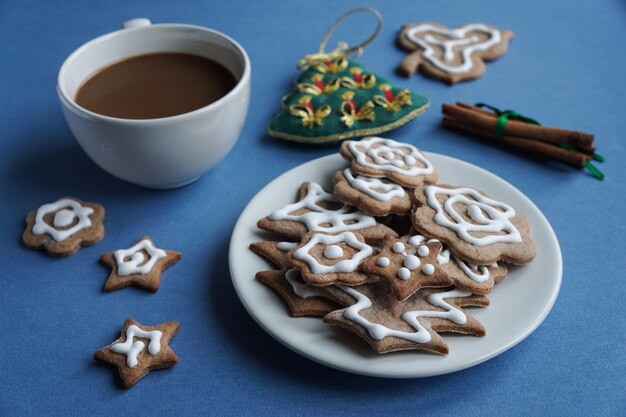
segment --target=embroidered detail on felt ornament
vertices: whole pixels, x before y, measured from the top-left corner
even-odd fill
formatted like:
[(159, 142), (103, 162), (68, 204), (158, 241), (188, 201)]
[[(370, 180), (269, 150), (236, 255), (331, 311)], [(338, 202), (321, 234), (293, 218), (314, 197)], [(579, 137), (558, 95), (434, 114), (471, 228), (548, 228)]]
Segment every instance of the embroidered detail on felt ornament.
[(329, 116), (331, 112), (331, 108), (329, 105), (325, 105), (318, 109), (315, 109), (311, 103), (311, 96), (306, 95), (302, 97), (299, 101), (300, 104), (290, 106), (289, 110), (292, 115), (302, 119), (302, 125), (307, 128), (313, 128), (322, 125), (325, 118)]
[(362, 104), (361, 107), (357, 107), (354, 97), (355, 93), (352, 91), (346, 91), (341, 96), (344, 100), (340, 106), (340, 110), (342, 114), (341, 121), (348, 127), (352, 127), (356, 121), (375, 121), (374, 103), (369, 100)]

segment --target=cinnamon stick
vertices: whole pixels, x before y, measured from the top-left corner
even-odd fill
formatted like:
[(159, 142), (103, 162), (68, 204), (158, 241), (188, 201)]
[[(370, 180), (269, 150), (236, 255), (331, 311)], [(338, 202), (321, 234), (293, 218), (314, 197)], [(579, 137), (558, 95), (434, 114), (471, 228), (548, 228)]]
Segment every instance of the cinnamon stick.
[[(568, 144), (575, 147), (586, 148), (592, 145), (594, 136), (586, 133), (564, 129), (554, 128), (536, 125), (511, 119), (507, 123), (504, 129), (505, 135), (508, 135), (521, 138), (533, 139), (554, 144)], [(496, 122), (498, 116), (494, 113), (477, 107), (468, 105), (464, 103), (451, 104), (443, 103), (443, 113), (465, 122), (479, 128), (495, 130)]]
[[(587, 155), (572, 152), (558, 146), (543, 142), (531, 139), (507, 135), (505, 135), (501, 141), (514, 147), (539, 153), (553, 158), (577, 167), (582, 168), (589, 158)], [(445, 115), (442, 122), (445, 127), (470, 133), (483, 137), (495, 138), (493, 129), (480, 127), (468, 124), (463, 120)]]

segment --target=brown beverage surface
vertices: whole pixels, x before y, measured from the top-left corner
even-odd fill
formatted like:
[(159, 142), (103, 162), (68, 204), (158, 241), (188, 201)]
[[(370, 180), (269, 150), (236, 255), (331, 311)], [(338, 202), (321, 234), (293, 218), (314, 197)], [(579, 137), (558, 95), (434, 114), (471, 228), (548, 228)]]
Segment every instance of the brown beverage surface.
[(210, 104), (227, 94), (236, 84), (235, 77), (222, 65), (210, 59), (186, 53), (162, 52), (133, 56), (101, 68), (81, 85), (76, 94), (75, 101), (81, 106), (93, 112), (108, 116), (129, 119), (151, 119), (172, 116), (189, 112)]

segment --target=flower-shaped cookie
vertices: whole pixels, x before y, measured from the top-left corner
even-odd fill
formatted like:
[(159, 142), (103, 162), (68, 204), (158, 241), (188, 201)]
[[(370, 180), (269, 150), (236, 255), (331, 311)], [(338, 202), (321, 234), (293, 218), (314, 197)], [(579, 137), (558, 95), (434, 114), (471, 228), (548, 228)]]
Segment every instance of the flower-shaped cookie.
[(279, 269), (256, 272), (255, 279), (274, 290), (283, 300), (287, 305), (293, 317), (308, 316), (322, 316), (339, 308), (337, 304), (329, 299), (328, 295), (316, 288), (306, 286), (302, 278), (299, 270), (290, 266), (287, 260), (287, 252), (298, 245), (297, 243), (287, 242), (263, 241), (250, 244), (250, 250), (264, 257)]
[(324, 191), (318, 183), (305, 183), (301, 185), (299, 201), (275, 211), (268, 216), (260, 220), (257, 224), (259, 228), (277, 233), (293, 240), (299, 240), (306, 232), (340, 233), (346, 231), (357, 231), (369, 241), (378, 241), (388, 234), (397, 235), (393, 230), (377, 222), (374, 218), (363, 213), (353, 207), (343, 203), (331, 194)]
[(340, 150), (341, 155), (351, 162), (352, 170), (365, 176), (379, 178), (388, 178), (394, 182), (406, 187), (413, 188), (423, 183), (433, 183), (437, 181), (438, 176), (429, 160), (416, 148), (412, 145), (378, 137), (369, 137), (358, 141), (346, 141), (342, 143)]
[(536, 254), (536, 247), (530, 236), (530, 223), (524, 215), (516, 212), (513, 208), (504, 203), (492, 199), (486, 194), (468, 187), (456, 187), (440, 184), (420, 186), (413, 193), (418, 205), (414, 212), (412, 220), (416, 230), (424, 235), (431, 236), (447, 244), (452, 252), (463, 260), (478, 265), (489, 265), (501, 260), (509, 263), (522, 264), (530, 262)]
[(413, 245), (404, 240), (400, 240), (388, 235), (383, 240), (384, 249), (377, 255), (370, 258), (359, 266), (359, 270), (368, 276), (373, 275), (379, 277), (387, 282), (398, 300), (405, 300), (419, 289), (427, 287), (444, 287), (449, 286), (453, 283), (436, 261), (442, 244), (438, 242), (422, 243)]
[(123, 328), (119, 339), (109, 345), (98, 350), (94, 355), (95, 359), (117, 367), (123, 386), (128, 389), (134, 385), (150, 371), (172, 367), (178, 363), (178, 357), (169, 346), (169, 342), (176, 334), (179, 328), (179, 323), (175, 321), (163, 323), (153, 326), (144, 326), (132, 319), (127, 319)]
[(438, 333), (442, 332), (451, 332), (483, 337), (486, 332), (481, 323), (465, 311), (464, 306), (483, 307), (489, 305), (489, 300), (484, 296), (476, 295), (451, 287), (443, 289), (422, 289), (404, 301), (398, 301), (387, 285), (381, 282), (374, 282), (355, 287), (337, 285), (323, 288), (346, 308), (332, 312), (324, 317), (324, 322), (342, 327), (355, 333), (368, 342), (375, 351), (381, 354), (410, 349), (425, 350), (446, 355), (450, 349)]
[(345, 170), (336, 172), (333, 178), (334, 186), (334, 195), (344, 202), (355, 206), (368, 215), (377, 216), (384, 216), (390, 214), (408, 214), (411, 209), (411, 201), (409, 192), (401, 186), (383, 178), (377, 178), (367, 177), (354, 173), (351, 169), (347, 168)]
[[(481, 265), (469, 264), (460, 259), (456, 255), (452, 255), (443, 243), (441, 249), (436, 258), (436, 262), (441, 268), (446, 276), (451, 279), (452, 283), (459, 288), (477, 294), (485, 295), (490, 292), (495, 283), (502, 281), (507, 275), (508, 269), (504, 263), (498, 262), (491, 265)], [(437, 242), (441, 244), (437, 239), (429, 239), (423, 235), (415, 234), (401, 237), (401, 241), (406, 242), (414, 246), (429, 243)]]
[(100, 259), (101, 263), (105, 264), (111, 268), (111, 272), (107, 280), (104, 285), (103, 290), (109, 292), (133, 285), (146, 291), (155, 292), (159, 289), (161, 275), (162, 271), (166, 269), (180, 261), (182, 257), (181, 253), (176, 251), (159, 249), (154, 244), (148, 236), (143, 236), (131, 247), (127, 249), (121, 249), (103, 254)]
[(105, 216), (104, 208), (100, 204), (82, 201), (73, 197), (67, 197), (42, 206), (36, 210), (31, 211), (26, 218), (26, 228), (23, 234), (23, 242), (30, 249), (40, 249), (45, 248), (52, 256), (68, 256), (74, 254), (82, 247), (92, 245), (102, 240), (104, 233), (103, 221)]
[(397, 41), (401, 48), (413, 52), (398, 66), (398, 71), (405, 76), (410, 76), (418, 69), (426, 75), (446, 82), (450, 84), (479, 77), (483, 73), (485, 68), (484, 61), (494, 60), (506, 52), (510, 40), (514, 33), (506, 30), (500, 30), (485, 24), (473, 23), (454, 29), (449, 29), (443, 25), (431, 23), (405, 25), (399, 34)]
[(358, 271), (359, 265), (373, 254), (373, 249), (365, 242), (363, 237), (356, 232), (345, 232), (334, 235), (319, 233), (308, 233), (303, 236), (302, 242), (288, 253), (288, 259), (290, 264), (299, 269), (305, 282), (318, 286), (330, 285), (336, 282), (351, 285), (358, 285), (367, 281), (368, 276)]

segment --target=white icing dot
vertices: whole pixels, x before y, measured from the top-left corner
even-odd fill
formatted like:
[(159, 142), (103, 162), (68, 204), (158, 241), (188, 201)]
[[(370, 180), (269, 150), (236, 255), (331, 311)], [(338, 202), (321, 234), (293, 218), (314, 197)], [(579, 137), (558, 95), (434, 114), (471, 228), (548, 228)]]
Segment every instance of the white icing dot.
[(385, 159), (390, 160), (394, 159), (395, 157), (394, 153), (390, 150), (389, 150), (382, 152), (382, 155)]
[(423, 273), (427, 275), (432, 275), (435, 271), (435, 267), (431, 264), (425, 264), (422, 270)]
[(402, 253), (405, 249), (405, 247), (403, 243), (401, 242), (397, 242), (393, 244), (392, 249), (395, 253)]
[(131, 262), (136, 265), (139, 265), (144, 262), (145, 258), (144, 254), (141, 252), (136, 252), (131, 255), (130, 263)]
[(418, 252), (419, 256), (423, 257), (428, 256), (429, 252), (429, 248), (427, 246), (423, 245), (418, 248)]
[(325, 258), (332, 259), (336, 259), (340, 258), (344, 255), (343, 250), (340, 246), (336, 245), (330, 245), (325, 248), (324, 253), (323, 252)]
[(406, 155), (404, 158), (405, 163), (408, 165), (415, 165), (417, 162), (416, 158), (415, 158), (411, 155)]
[(420, 262), (419, 258), (414, 255), (408, 255), (404, 260), (404, 266), (410, 270), (415, 270), (420, 267)]
[(386, 267), (390, 265), (390, 260), (386, 257), (382, 257), (378, 259), (376, 264), (379, 266), (384, 267)]
[(400, 279), (404, 280), (408, 280), (410, 278), (411, 274), (410, 270), (406, 268), (403, 267), (399, 269), (397, 275)]
[(74, 219), (75, 219), (76, 215), (74, 211), (69, 209), (62, 209), (57, 212), (54, 217), (53, 222), (54, 227), (66, 227), (73, 223)]
[(409, 240), (409, 244), (414, 245), (418, 245), (424, 241), (424, 236), (420, 235), (413, 235)]

